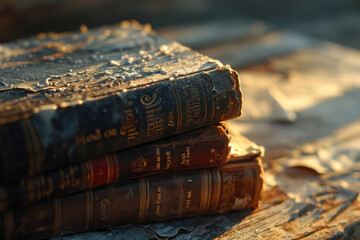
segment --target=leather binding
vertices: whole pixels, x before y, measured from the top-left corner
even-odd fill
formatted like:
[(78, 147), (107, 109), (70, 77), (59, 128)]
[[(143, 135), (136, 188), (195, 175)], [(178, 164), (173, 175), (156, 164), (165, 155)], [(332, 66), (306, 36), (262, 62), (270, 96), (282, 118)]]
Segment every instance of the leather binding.
[(238, 161), (235, 159), (221, 167), (200, 169), (161, 174), (144, 177), (89, 190), (50, 201), (46, 201), (41, 203), (7, 212), (0, 217), (0, 239), (38, 239), (113, 226), (120, 224), (141, 223), (146, 223), (205, 214), (220, 213), (235, 210), (251, 209), (258, 206), (262, 191), (263, 182), (261, 162), (258, 158)]
[(8, 183), (27, 176), (33, 176), (42, 172), (77, 163), (87, 159), (103, 155), (226, 120), (237, 117), (241, 114), (241, 98), (240, 85), (237, 73), (228, 66), (224, 66), (219, 62), (191, 50), (175, 42), (168, 41), (156, 35), (148, 25), (143, 25), (133, 22), (124, 22), (109, 27), (80, 32), (59, 34), (51, 33), (10, 43), (3, 44), (0, 56), (0, 183)]
[(224, 165), (227, 161), (230, 150), (229, 143), (230, 138), (227, 128), (223, 123), (206, 127), (131, 148), (85, 161), (77, 164), (46, 172), (42, 174), (29, 178), (24, 179), (19, 183), (0, 187), (0, 212), (10, 208), (18, 207), (24, 205), (28, 205), (41, 200), (57, 197), (132, 178), (148, 175), (176, 171), (200, 168), (212, 167)]

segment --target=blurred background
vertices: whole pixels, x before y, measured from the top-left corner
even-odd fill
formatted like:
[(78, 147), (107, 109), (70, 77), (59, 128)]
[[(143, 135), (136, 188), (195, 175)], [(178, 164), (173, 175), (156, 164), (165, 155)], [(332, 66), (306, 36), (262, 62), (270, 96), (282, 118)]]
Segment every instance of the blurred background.
[[(205, 221), (210, 227), (188, 233), (206, 240), (210, 233), (216, 236), (228, 230), (230, 226), (240, 231), (233, 231), (228, 235), (229, 239), (247, 238), (280, 239), (298, 239), (308, 237), (312, 239), (337, 239), (359, 233), (360, 225), (360, 116), (360, 0), (304, 0), (300, 1), (278, 0), (171, 0), (0, 0), (0, 44), (44, 32), (78, 31), (83, 23), (89, 28), (109, 25), (129, 19), (135, 19), (143, 24), (148, 23), (162, 36), (177, 41), (202, 53), (232, 66), (240, 75), (243, 98), (243, 112), (241, 118), (228, 121), (234, 143), (242, 134), (265, 148), (264, 164), (265, 172), (265, 189), (262, 207), (248, 222), (239, 223), (239, 216), (235, 214), (220, 218), (221, 224), (216, 224), (211, 217)], [(111, 240), (124, 235), (123, 231), (114, 230), (103, 234), (108, 234)], [(257, 222), (253, 228), (248, 227)]]
[(360, 0), (308, 0), (298, 1), (276, 0), (224, 0), (220, 1), (208, 0), (75, 0), (0, 0), (0, 44), (46, 32), (80, 31), (80, 27), (86, 25), (89, 29), (109, 25), (133, 18), (143, 24), (148, 23), (161, 35), (171, 40), (177, 41), (206, 55), (230, 65), (239, 72), (244, 96), (243, 114), (240, 120), (235, 120), (236, 132), (245, 135), (267, 149), (265, 160), (271, 160), (287, 155), (302, 144), (328, 136), (344, 126), (360, 118), (360, 110), (357, 104), (360, 100), (360, 95), (356, 89), (360, 89)]
[[(354, 0), (309, 0), (297, 1), (275, 0), (271, 1), (263, 0), (224, 0), (220, 1), (212, 0), (154, 0), (150, 1), (142, 0), (57, 0), (0, 0), (0, 42), (5, 42), (42, 32), (57, 32), (78, 30), (80, 25), (84, 24), (90, 27), (95, 27), (107, 25), (127, 19), (136, 19), (142, 23), (150, 23), (156, 30), (169, 27), (210, 23), (225, 21), (231, 22), (233, 31), (237, 29), (233, 26), (237, 24), (248, 26), (251, 22), (256, 21), (256, 27), (263, 27), (258, 24), (263, 24), (274, 29), (289, 29), (343, 44), (355, 48), (360, 48), (360, 1)], [(234, 38), (239, 36), (227, 36)]]

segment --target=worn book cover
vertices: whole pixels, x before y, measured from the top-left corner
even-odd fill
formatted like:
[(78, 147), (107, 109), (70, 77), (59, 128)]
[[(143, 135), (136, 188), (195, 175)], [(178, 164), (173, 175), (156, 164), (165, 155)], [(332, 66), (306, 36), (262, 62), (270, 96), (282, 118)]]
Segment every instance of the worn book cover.
[(231, 152), (230, 161), (221, 167), (205, 168), (153, 175), (117, 183), (46, 201), (23, 208), (18, 208), (0, 215), (0, 239), (38, 239), (113, 226), (121, 224), (129, 224), (155, 222), (171, 219), (236, 210), (249, 209), (257, 207), (261, 198), (263, 182), (262, 169), (260, 157), (261, 149), (246, 139)]
[(5, 44), (0, 47), (0, 182), (9, 182), (24, 176), (31, 176), (53, 168), (60, 161), (67, 165), (94, 157), (201, 127), (239, 116), (241, 112), (241, 96), (238, 75), (231, 68), (175, 42), (167, 41), (153, 33), (150, 26), (127, 21), (117, 25), (90, 30), (83, 26), (81, 32), (56, 34), (50, 33)]
[(72, 165), (64, 167), (43, 173), (30, 178), (26, 178), (19, 182), (13, 184), (0, 186), (0, 212), (10, 208), (18, 207), (46, 199), (63, 196), (69, 194), (132, 178), (161, 173), (200, 168), (212, 167), (224, 165), (227, 162), (230, 150), (229, 142), (230, 138), (227, 127), (223, 124), (216, 124), (145, 144), (110, 154), (105, 155), (91, 159)]

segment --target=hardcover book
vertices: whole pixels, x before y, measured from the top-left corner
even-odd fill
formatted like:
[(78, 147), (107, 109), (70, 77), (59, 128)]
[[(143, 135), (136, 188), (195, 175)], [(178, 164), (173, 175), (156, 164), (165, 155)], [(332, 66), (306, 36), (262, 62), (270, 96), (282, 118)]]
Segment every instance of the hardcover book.
[(24, 208), (19, 208), (0, 215), (0, 238), (5, 240), (12, 239), (38, 239), (113, 226), (121, 224), (129, 224), (155, 222), (165, 220), (199, 215), (254, 208), (258, 206), (262, 193), (263, 179), (261, 162), (259, 158), (260, 151), (245, 145), (239, 145), (236, 152), (232, 153), (228, 163), (220, 167), (189, 170), (142, 177), (97, 188), (55, 199), (46, 201)]
[(148, 175), (191, 169), (221, 166), (227, 162), (230, 150), (229, 142), (230, 138), (227, 128), (224, 124), (218, 124), (194, 130), (174, 136), (163, 139), (92, 159), (76, 164), (47, 172), (33, 177), (24, 179), (20, 182), (15, 184), (0, 186), (0, 212), (10, 208), (18, 207), (22, 205), (27, 205), (40, 200), (63, 196), (72, 193), (93, 188), (127, 179)]
[(0, 183), (8, 183), (26, 176), (32, 176), (57, 167), (59, 161), (65, 166), (74, 164), (84, 160), (110, 153), (148, 142), (212, 124), (239, 116), (241, 112), (241, 96), (238, 75), (229, 66), (224, 66), (219, 62), (195, 52), (175, 42), (167, 41), (153, 33), (149, 25), (141, 25), (135, 22), (124, 22), (113, 26), (89, 31), (85, 26), (77, 33), (46, 34), (1, 45), (0, 52)]

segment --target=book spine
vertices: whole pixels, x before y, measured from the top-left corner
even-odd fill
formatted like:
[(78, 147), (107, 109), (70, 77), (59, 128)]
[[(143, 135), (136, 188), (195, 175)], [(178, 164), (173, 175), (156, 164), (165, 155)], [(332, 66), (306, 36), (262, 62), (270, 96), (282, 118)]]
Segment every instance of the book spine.
[(71, 233), (96, 229), (121, 224), (153, 222), (191, 216), (252, 208), (257, 206), (262, 188), (261, 166), (258, 160), (228, 164), (219, 168), (214, 168), (184, 171), (174, 173), (149, 176), (99, 188), (31, 206), (28, 208), (7, 212), (0, 217), (0, 232), (2, 239), (39, 239)]
[(212, 124), (239, 116), (241, 112), (241, 94), (239, 88), (239, 81), (236, 72), (226, 67), (219, 67), (213, 70), (206, 72), (183, 76), (149, 84), (145, 86), (127, 90), (101, 98), (81, 101), (72, 106), (64, 104), (54, 109), (40, 109), (30, 116), (16, 121), (0, 125), (0, 141), (1, 183), (7, 183), (18, 179), (79, 162), (83, 160), (113, 152), (151, 141)]
[(31, 178), (25, 179), (19, 184), (8, 185), (3, 187), (3, 199), (0, 199), (0, 212), (16, 206), (27, 205), (44, 199), (58, 197), (122, 180), (146, 175), (190, 169), (210, 167), (224, 165), (227, 161), (230, 149), (229, 144), (229, 137), (226, 127), (221, 124), (207, 127), (185, 133), (154, 142), (96, 158), (57, 170), (51, 171)]

